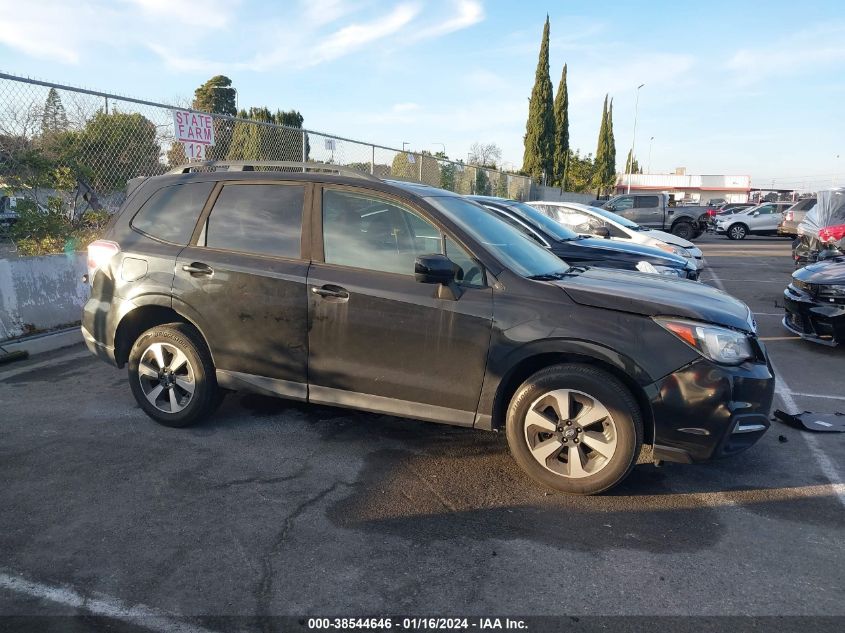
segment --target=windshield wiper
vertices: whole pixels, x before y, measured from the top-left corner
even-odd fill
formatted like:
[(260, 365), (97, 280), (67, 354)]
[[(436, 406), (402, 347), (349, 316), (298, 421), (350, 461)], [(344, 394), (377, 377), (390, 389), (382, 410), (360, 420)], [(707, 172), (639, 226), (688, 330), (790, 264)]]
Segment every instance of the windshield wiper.
[(571, 266), (563, 271), (558, 271), (530, 276), (528, 278), (532, 280), (545, 281), (552, 281), (565, 279), (567, 276), (578, 273), (584, 272), (587, 268), (580, 268)]

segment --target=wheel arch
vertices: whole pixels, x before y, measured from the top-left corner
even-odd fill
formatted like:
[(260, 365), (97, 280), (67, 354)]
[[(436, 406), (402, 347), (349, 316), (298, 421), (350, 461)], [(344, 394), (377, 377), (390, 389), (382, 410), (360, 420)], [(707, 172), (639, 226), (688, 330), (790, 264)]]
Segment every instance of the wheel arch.
[(644, 377), (647, 385), (650, 380), (642, 369), (616, 354), (597, 353), (596, 347), (592, 345), (580, 347), (569, 344), (552, 349), (533, 349), (520, 355), (504, 374), (497, 387), (493, 402), (491, 427), (494, 431), (504, 429), (508, 407), (514, 394), (521, 384), (536, 372), (553, 365), (567, 363), (585, 364), (605, 371), (620, 380), (629, 390), (638, 404), (643, 419), (644, 444), (652, 444), (654, 436), (654, 419), (650, 401), (642, 385), (630, 372), (631, 368), (635, 368), (634, 373)]
[(140, 299), (135, 299), (132, 303), (136, 306), (125, 313), (120, 320), (115, 331), (114, 344), (115, 360), (118, 366), (122, 368), (126, 364), (132, 347), (140, 334), (153, 327), (167, 323), (179, 322), (190, 325), (196, 329), (202, 337), (207, 349), (212, 353), (206, 337), (198, 325), (181, 311), (171, 305), (170, 297), (155, 295), (150, 295)]

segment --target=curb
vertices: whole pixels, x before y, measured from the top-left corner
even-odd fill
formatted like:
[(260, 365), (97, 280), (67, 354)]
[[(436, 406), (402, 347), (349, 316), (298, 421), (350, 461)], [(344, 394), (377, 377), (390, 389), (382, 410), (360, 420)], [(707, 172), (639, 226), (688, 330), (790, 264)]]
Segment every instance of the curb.
[(32, 355), (38, 354), (63, 348), (75, 345), (83, 342), (80, 326), (70, 328), (50, 333), (40, 334), (9, 342), (2, 343), (3, 348), (10, 352), (19, 351), (25, 351)]

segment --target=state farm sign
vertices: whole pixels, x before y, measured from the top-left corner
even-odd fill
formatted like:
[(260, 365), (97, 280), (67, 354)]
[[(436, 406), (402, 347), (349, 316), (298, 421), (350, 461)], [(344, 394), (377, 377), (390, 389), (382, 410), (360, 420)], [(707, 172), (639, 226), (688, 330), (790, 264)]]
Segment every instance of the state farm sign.
[(214, 145), (214, 133), (213, 118), (209, 115), (202, 114), (185, 111), (175, 110), (173, 114), (174, 118), (174, 129), (177, 142), (182, 142), (186, 156), (190, 160), (205, 160), (207, 147)]
[(197, 143), (205, 145), (214, 145), (214, 133), (213, 118), (209, 115), (201, 114), (185, 111), (176, 110), (173, 114), (174, 118), (174, 125), (176, 140), (187, 143)]

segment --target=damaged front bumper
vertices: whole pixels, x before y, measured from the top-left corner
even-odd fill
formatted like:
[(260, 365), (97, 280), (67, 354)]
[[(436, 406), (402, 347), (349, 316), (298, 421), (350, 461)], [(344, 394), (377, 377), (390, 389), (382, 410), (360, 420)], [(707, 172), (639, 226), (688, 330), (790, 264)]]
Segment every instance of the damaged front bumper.
[(845, 342), (845, 302), (829, 303), (821, 300), (791, 283), (784, 291), (784, 301), (785, 315), (782, 322), (785, 328), (804, 339), (832, 346), (838, 345)]
[(702, 358), (654, 383), (649, 390), (654, 421), (654, 459), (688, 463), (705, 461), (742, 452), (758, 441), (770, 426), (769, 416), (775, 389), (774, 374), (766, 358), (762, 344), (756, 341), (759, 355), (757, 359), (738, 366), (721, 366)]

